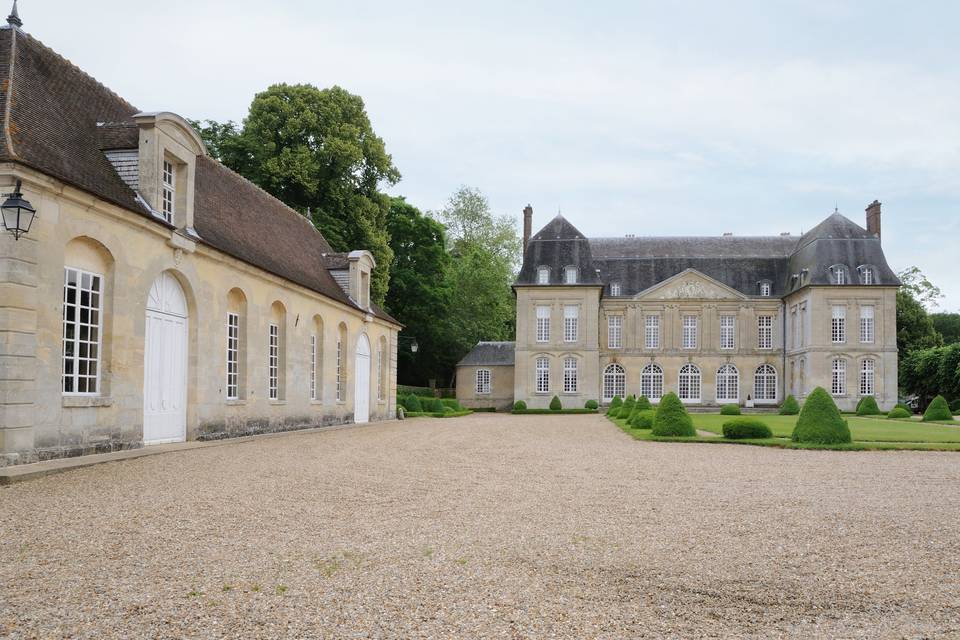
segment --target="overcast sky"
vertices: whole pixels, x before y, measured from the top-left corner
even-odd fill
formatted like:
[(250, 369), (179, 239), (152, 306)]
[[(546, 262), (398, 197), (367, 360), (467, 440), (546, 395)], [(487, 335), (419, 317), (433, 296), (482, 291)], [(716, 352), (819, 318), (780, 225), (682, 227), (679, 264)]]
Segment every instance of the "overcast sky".
[(463, 183), (483, 190), (497, 212), (518, 216), (526, 203), (533, 204), (535, 229), (560, 211), (587, 235), (720, 235), (762, 235), (809, 229), (836, 208), (863, 226), (865, 205), (876, 198), (883, 202), (883, 243), (893, 269), (917, 265), (947, 294), (943, 309), (960, 310), (960, 47), (957, 36), (960, 2), (940, 2), (628, 2), (341, 2), (256, 1), (132, 3), (128, 1), (23, 0), (19, 6), (25, 29), (143, 110), (170, 110), (190, 118), (242, 121), (254, 94), (277, 82), (339, 85), (363, 97), (374, 126), (404, 177), (393, 190), (424, 210), (437, 208)]

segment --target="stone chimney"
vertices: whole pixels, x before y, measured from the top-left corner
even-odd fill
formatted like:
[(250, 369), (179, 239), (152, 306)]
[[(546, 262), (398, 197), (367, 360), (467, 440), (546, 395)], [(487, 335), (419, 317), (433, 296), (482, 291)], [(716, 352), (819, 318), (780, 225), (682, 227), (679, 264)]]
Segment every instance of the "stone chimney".
[(529, 203), (523, 210), (523, 250), (525, 251), (529, 242), (532, 232), (532, 219), (533, 211), (532, 207)]
[(869, 234), (876, 236), (879, 240), (881, 236), (881, 204), (878, 200), (874, 200), (866, 209), (866, 228)]

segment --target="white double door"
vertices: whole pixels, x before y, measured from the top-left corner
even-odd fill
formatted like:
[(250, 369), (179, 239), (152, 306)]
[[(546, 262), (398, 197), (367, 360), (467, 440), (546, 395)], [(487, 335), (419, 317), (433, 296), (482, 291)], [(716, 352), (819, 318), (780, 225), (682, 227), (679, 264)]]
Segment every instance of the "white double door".
[(152, 286), (146, 309), (144, 380), (144, 444), (155, 444), (184, 441), (186, 436), (187, 347), (188, 323), (186, 300), (181, 287), (173, 276), (165, 272), (159, 276)]

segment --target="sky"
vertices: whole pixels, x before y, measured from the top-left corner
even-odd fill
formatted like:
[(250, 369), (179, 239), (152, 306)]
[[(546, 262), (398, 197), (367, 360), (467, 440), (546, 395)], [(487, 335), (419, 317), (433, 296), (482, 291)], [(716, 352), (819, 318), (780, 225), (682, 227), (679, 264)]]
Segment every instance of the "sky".
[(18, 7), (26, 30), (144, 111), (169, 110), (189, 118), (242, 121), (254, 94), (277, 82), (337, 85), (363, 97), (372, 122), (404, 178), (389, 190), (424, 210), (438, 209), (461, 184), (481, 189), (497, 213), (519, 217), (525, 204), (533, 205), (535, 231), (559, 211), (588, 236), (653, 235), (768, 235), (808, 230), (835, 209), (864, 226), (864, 207), (875, 198), (883, 203), (882, 234), (887, 260), (895, 271), (916, 265), (945, 292), (940, 310), (960, 311), (960, 278), (955, 251), (960, 247), (960, 64), (960, 3), (863, 1), (591, 2), (416, 2), (321, 2), (265, 1), (131, 3), (127, 1), (23, 0)]

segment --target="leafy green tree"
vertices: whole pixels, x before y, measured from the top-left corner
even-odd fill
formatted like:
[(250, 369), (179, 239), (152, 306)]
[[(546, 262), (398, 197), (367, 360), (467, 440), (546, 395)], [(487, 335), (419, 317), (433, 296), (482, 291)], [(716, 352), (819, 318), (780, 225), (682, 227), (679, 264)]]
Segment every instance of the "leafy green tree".
[(945, 344), (960, 343), (960, 313), (953, 313), (942, 312), (929, 315), (935, 329), (941, 334)]
[(375, 302), (382, 303), (387, 291), (392, 253), (386, 228), (390, 198), (379, 191), (381, 185), (393, 185), (401, 178), (382, 140), (373, 130), (362, 99), (337, 86), (322, 90), (311, 85), (276, 84), (256, 95), (241, 128), (232, 123), (219, 124), (208, 120), (199, 130), (212, 153), (228, 166), (295, 209), (309, 215), (336, 251), (367, 249), (378, 263), (371, 280), (371, 295)]
[(897, 321), (897, 345), (901, 358), (915, 351), (943, 345), (942, 336), (935, 328), (928, 313), (921, 303), (912, 295), (909, 289), (900, 289), (896, 295), (897, 307), (896, 311)]
[(925, 307), (929, 308), (938, 306), (939, 302), (943, 295), (939, 287), (935, 285), (923, 274), (917, 266), (912, 266), (901, 271), (897, 275), (901, 282), (901, 290), (909, 293), (911, 297)]

